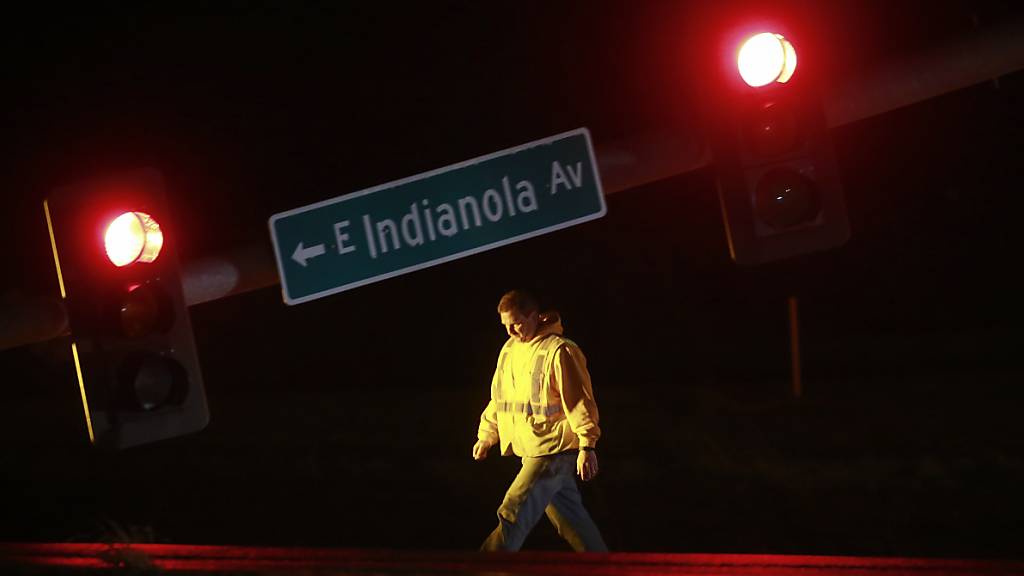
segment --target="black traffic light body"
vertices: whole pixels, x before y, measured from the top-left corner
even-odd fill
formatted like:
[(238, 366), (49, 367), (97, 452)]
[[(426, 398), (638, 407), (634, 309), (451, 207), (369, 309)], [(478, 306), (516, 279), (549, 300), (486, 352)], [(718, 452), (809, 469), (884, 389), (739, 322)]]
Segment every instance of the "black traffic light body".
[[(55, 189), (44, 202), (61, 292), (69, 317), (73, 353), (90, 439), (95, 446), (119, 449), (187, 434), (205, 428), (209, 418), (201, 371), (182, 287), (177, 248), (177, 235), (165, 201), (163, 177), (156, 170), (144, 169)], [(159, 224), (159, 252), (152, 261), (138, 261), (117, 267), (108, 256), (106, 233), (113, 219), (125, 213), (142, 215)]]
[(709, 105), (711, 125), (710, 133), (718, 180), (718, 192), (732, 259), (740, 264), (754, 265), (838, 247), (848, 240), (850, 232), (839, 173), (820, 96), (813, 80), (814, 70), (804, 62), (797, 66), (791, 78), (783, 83), (775, 82), (759, 87), (748, 86), (740, 79), (734, 46), (723, 68), (718, 97)]

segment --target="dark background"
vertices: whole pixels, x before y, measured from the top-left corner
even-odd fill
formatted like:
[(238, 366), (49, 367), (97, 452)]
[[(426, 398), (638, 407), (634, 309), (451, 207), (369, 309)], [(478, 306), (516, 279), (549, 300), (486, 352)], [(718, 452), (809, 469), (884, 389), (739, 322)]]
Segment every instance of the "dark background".
[[(1024, 431), (1021, 418), (1019, 235), (1023, 77), (1020, 72), (832, 130), (851, 219), (852, 239), (840, 249), (755, 268), (739, 268), (730, 261), (710, 167), (610, 196), (601, 220), (299, 306), (286, 307), (276, 286), (194, 306), (191, 310), (213, 420), (197, 435), (113, 454), (90, 451), (65, 339), (0, 352), (3, 417), (0, 427), (0, 540), (53, 541), (133, 540), (177, 543), (474, 549), (495, 524), (494, 511), (519, 464), (511, 458), (473, 462), (469, 454), (503, 332), (493, 308), (504, 290), (525, 284), (542, 287), (563, 314), (568, 334), (586, 351), (602, 416), (601, 477), (584, 487), (587, 504), (615, 550), (953, 556), (1019, 556), (1024, 534)], [(270, 246), (266, 223), (271, 214), (583, 126), (599, 145), (692, 114), (709, 48), (702, 41), (726, 20), (770, 9), (818, 32), (815, 48), (825, 85), (1018, 15), (1014, 2), (936, 2), (592, 2), (244, 3), (135, 5), (98, 3), (72, 12), (52, 5), (6, 20), (3, 38), (2, 291), (3, 298), (57, 292), (40, 201), (52, 187), (123, 166), (156, 165), (169, 180), (185, 260), (243, 245)], [(798, 401), (790, 393), (787, 300), (800, 299), (805, 393)], [(565, 549), (544, 520), (526, 546)]]

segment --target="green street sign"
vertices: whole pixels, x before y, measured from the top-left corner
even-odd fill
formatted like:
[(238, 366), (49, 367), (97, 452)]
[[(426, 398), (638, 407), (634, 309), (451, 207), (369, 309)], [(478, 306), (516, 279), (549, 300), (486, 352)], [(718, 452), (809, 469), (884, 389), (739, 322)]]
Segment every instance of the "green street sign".
[(582, 128), (396, 181), (273, 215), (268, 221), (286, 304), (294, 305), (450, 261), (595, 219), (607, 212), (588, 129)]

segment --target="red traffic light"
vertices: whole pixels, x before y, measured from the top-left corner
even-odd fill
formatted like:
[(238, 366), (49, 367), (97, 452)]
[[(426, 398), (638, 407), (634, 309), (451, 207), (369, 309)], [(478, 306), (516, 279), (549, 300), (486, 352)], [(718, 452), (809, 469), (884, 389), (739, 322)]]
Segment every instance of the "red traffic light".
[(105, 248), (108, 259), (116, 266), (121, 267), (138, 262), (152, 262), (158, 257), (163, 245), (163, 234), (158, 223), (148, 214), (141, 212), (125, 212), (116, 218), (108, 225), (104, 236)]
[(802, 72), (797, 76), (796, 42), (803, 48), (816, 45), (801, 27), (763, 19), (722, 29), (717, 45), (722, 48), (716, 76), (718, 82), (705, 101), (711, 144), (715, 159), (719, 196), (730, 253), (738, 264), (755, 265), (835, 248), (844, 244), (850, 235), (839, 172), (819, 92), (822, 79), (816, 76), (815, 54), (802, 53)]
[(62, 295), (68, 312), (74, 361), (90, 442), (99, 448), (122, 449), (195, 432), (205, 427), (209, 419), (200, 366), (183, 291), (176, 247), (166, 230), (171, 227), (163, 178), (157, 169), (142, 168), (81, 181), (53, 190), (43, 203)]
[(763, 32), (747, 38), (740, 47), (737, 54), (737, 68), (742, 79), (751, 87), (760, 87), (775, 83), (786, 83), (792, 76), (796, 67), (796, 53), (791, 43), (783, 35), (767, 32)]

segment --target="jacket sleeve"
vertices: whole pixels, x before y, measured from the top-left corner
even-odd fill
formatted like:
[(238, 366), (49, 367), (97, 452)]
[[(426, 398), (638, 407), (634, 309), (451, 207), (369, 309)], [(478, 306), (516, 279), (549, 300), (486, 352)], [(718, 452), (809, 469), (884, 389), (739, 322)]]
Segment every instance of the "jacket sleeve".
[(500, 385), (500, 380), (503, 367), (502, 364), (505, 352), (504, 346), (502, 350), (499, 354), (498, 362), (492, 379), (491, 390), (491, 397), (480, 417), (480, 422), (477, 436), (479, 440), (489, 442), (493, 445), (497, 444), (500, 440), (497, 419), (497, 407), (495, 396)]
[(563, 403), (563, 408), (573, 432), (578, 435), (580, 447), (595, 447), (601, 433), (599, 425), (599, 414), (584, 356), (579, 348), (570, 344), (559, 347), (554, 358), (553, 371)]
[(492, 397), (480, 417), (480, 422), (477, 436), (478, 440), (488, 442), (493, 445), (498, 443), (499, 437), (498, 432), (496, 403)]

